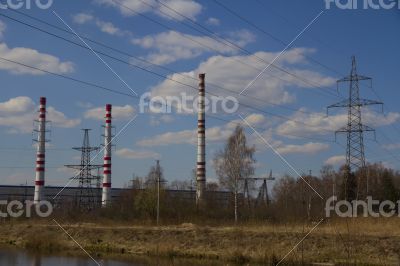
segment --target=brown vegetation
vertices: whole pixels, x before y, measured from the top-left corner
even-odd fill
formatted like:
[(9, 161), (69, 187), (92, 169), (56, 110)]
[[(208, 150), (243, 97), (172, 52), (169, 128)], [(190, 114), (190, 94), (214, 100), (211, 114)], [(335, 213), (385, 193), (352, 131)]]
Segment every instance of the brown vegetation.
[[(111, 221), (104, 221), (100, 224), (86, 223), (67, 224), (58, 221), (84, 248), (97, 257), (111, 257), (128, 258), (132, 256), (144, 256), (171, 258), (184, 258), (229, 261), (241, 264), (248, 262), (254, 264), (273, 265), (283, 258), (303, 237), (315, 225), (283, 224), (279, 225), (267, 224), (251, 224), (236, 226), (199, 226), (192, 224), (182, 224), (178, 226), (163, 226), (159, 227), (151, 226), (123, 224), (117, 224)], [(396, 219), (357, 219), (346, 222), (340, 221), (328, 221), (323, 223), (318, 227), (300, 244), (293, 251), (285, 261), (294, 263), (329, 262), (338, 265), (350, 264), (365, 265), (385, 265), (398, 263), (400, 252), (399, 244), (400, 240), (400, 222)], [(25, 222), (3, 224), (3, 233), (0, 238), (1, 243), (13, 246), (22, 247), (35, 251), (54, 252), (81, 252), (77, 246), (53, 221), (31, 221)], [(348, 235), (348, 226), (352, 233)]]

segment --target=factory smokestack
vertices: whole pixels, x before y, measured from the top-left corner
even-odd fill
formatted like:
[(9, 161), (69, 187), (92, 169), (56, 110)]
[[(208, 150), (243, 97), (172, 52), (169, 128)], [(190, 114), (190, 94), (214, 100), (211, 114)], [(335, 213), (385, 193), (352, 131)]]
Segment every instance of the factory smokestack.
[(107, 103), (106, 108), (105, 122), (104, 145), (104, 163), (103, 167), (104, 167), (103, 171), (102, 198), (102, 207), (106, 207), (110, 204), (111, 200), (111, 162), (112, 132), (112, 105)]
[(197, 205), (201, 204), (205, 197), (206, 183), (206, 171), (205, 148), (205, 74), (199, 74), (200, 84), (199, 82), (198, 117), (198, 138), (197, 161), (197, 166), (196, 179), (197, 183), (196, 196), (196, 201)]
[(41, 96), (40, 100), (39, 117), (37, 121), (38, 123), (37, 134), (37, 143), (36, 166), (35, 188), (34, 195), (34, 203), (36, 204), (44, 199), (44, 195), (43, 191), (45, 182), (45, 155), (46, 133), (46, 98)]

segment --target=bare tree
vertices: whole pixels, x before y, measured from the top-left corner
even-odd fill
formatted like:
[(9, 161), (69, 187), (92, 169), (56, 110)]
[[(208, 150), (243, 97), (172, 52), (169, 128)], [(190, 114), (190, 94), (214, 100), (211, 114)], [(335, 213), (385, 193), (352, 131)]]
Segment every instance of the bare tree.
[(161, 186), (164, 187), (165, 181), (163, 173), (163, 169), (158, 163), (150, 168), (149, 172), (146, 177), (145, 182), (146, 187), (148, 188), (152, 188), (157, 189), (157, 186), (159, 182)]
[(214, 162), (214, 166), (219, 179), (220, 184), (225, 188), (234, 193), (234, 207), (235, 223), (238, 219), (238, 193), (242, 188), (243, 184), (241, 181), (252, 176), (254, 173), (254, 165), (255, 161), (253, 157), (256, 148), (248, 146), (244, 130), (239, 124), (235, 129), (234, 133), (230, 136), (224, 148), (215, 155)]

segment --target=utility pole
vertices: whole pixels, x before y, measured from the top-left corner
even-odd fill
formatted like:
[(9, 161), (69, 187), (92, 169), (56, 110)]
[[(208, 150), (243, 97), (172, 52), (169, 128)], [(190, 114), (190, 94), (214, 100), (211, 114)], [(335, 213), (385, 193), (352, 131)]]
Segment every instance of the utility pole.
[(159, 218), (160, 200), (160, 190), (161, 174), (159, 160), (157, 160), (156, 170), (157, 180), (157, 227), (159, 224)]
[[(335, 136), (339, 133), (345, 133), (347, 136), (346, 161), (346, 165), (350, 173), (361, 169), (361, 176), (365, 177), (365, 167), (366, 165), (365, 160), (364, 141), (363, 136), (364, 132), (376, 132), (373, 128), (367, 126), (362, 123), (362, 107), (373, 105), (383, 105), (383, 103), (378, 101), (372, 100), (361, 99), (360, 96), (359, 86), (361, 81), (371, 81), (371, 78), (357, 74), (356, 58), (353, 55), (352, 60), (352, 68), (349, 76), (337, 81), (339, 90), (339, 84), (344, 83), (349, 83), (349, 97), (341, 102), (328, 106), (328, 111), (332, 108), (347, 108), (348, 116), (347, 125), (336, 131)], [(361, 190), (359, 182), (357, 191)]]

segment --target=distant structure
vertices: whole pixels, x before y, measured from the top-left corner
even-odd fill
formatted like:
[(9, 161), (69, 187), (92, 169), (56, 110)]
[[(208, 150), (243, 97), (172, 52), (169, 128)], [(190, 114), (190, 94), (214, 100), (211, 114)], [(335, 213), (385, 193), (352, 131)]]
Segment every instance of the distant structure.
[(259, 190), (259, 191), (255, 204), (255, 206), (259, 206), (262, 204), (266, 206), (269, 206), (270, 202), (270, 200), (268, 192), (268, 187), (267, 182), (270, 181), (274, 181), (275, 179), (272, 174), (272, 169), (269, 174), (269, 176), (260, 177), (240, 178), (239, 179), (240, 181), (244, 180), (243, 195), (243, 199), (244, 199), (247, 206), (249, 209), (251, 206), (251, 195), (249, 185), (250, 182), (264, 181), (263, 182)]
[(260, 188), (257, 199), (257, 205), (261, 203), (265, 205), (265, 206), (269, 206), (270, 204), (270, 199), (268, 191), (268, 187), (267, 182), (270, 181), (274, 181), (275, 179), (272, 174), (272, 169), (268, 177), (266, 176), (258, 179), (258, 180), (262, 180), (263, 182), (262, 186)]
[(37, 123), (37, 129), (33, 131), (37, 132), (37, 139), (33, 140), (37, 142), (36, 166), (35, 186), (34, 195), (34, 203), (36, 204), (40, 202), (40, 201), (44, 199), (44, 193), (43, 191), (45, 183), (45, 148), (47, 140), (46, 139), (46, 123), (47, 125), (46, 116), (46, 98), (41, 96), (40, 100), (39, 115), (38, 120), (34, 121)]
[(107, 103), (106, 108), (105, 116), (104, 137), (104, 158), (103, 173), (102, 196), (102, 207), (108, 207), (111, 201), (111, 189), (112, 167), (112, 154), (111, 150), (112, 146), (112, 136), (113, 138), (112, 131), (112, 105)]
[(81, 151), (81, 163), (78, 165), (66, 165), (66, 167), (78, 170), (79, 172), (77, 176), (73, 178), (79, 180), (79, 192), (77, 196), (77, 204), (79, 208), (92, 210), (98, 206), (100, 195), (97, 194), (98, 189), (96, 188), (99, 181), (100, 177), (92, 174), (92, 171), (98, 169), (102, 167), (102, 165), (93, 165), (91, 159), (91, 153), (99, 150), (99, 147), (90, 147), (89, 134), (90, 129), (83, 129), (84, 133), (84, 138), (82, 147), (76, 147), (72, 149), (76, 150)]
[(205, 74), (199, 74), (199, 78), (200, 82), (199, 81), (198, 108), (198, 136), (197, 159), (197, 165), (196, 180), (197, 184), (196, 195), (196, 204), (198, 205), (204, 200), (206, 187), (206, 169), (205, 146), (205, 88)]
[(363, 76), (357, 74), (356, 58), (353, 55), (352, 60), (352, 67), (350, 75), (338, 81), (338, 85), (344, 82), (349, 82), (349, 98), (335, 104), (328, 106), (328, 110), (331, 108), (347, 108), (348, 112), (348, 120), (347, 125), (337, 131), (336, 134), (341, 133), (345, 133), (347, 136), (346, 164), (350, 171), (353, 172), (359, 169), (364, 170), (366, 165), (365, 162), (365, 156), (363, 136), (364, 132), (368, 132), (370, 131), (375, 132), (375, 130), (363, 124), (362, 119), (361, 107), (372, 105), (383, 105), (383, 103), (378, 101), (372, 100), (361, 99), (359, 89), (360, 81), (371, 81), (371, 78)]

